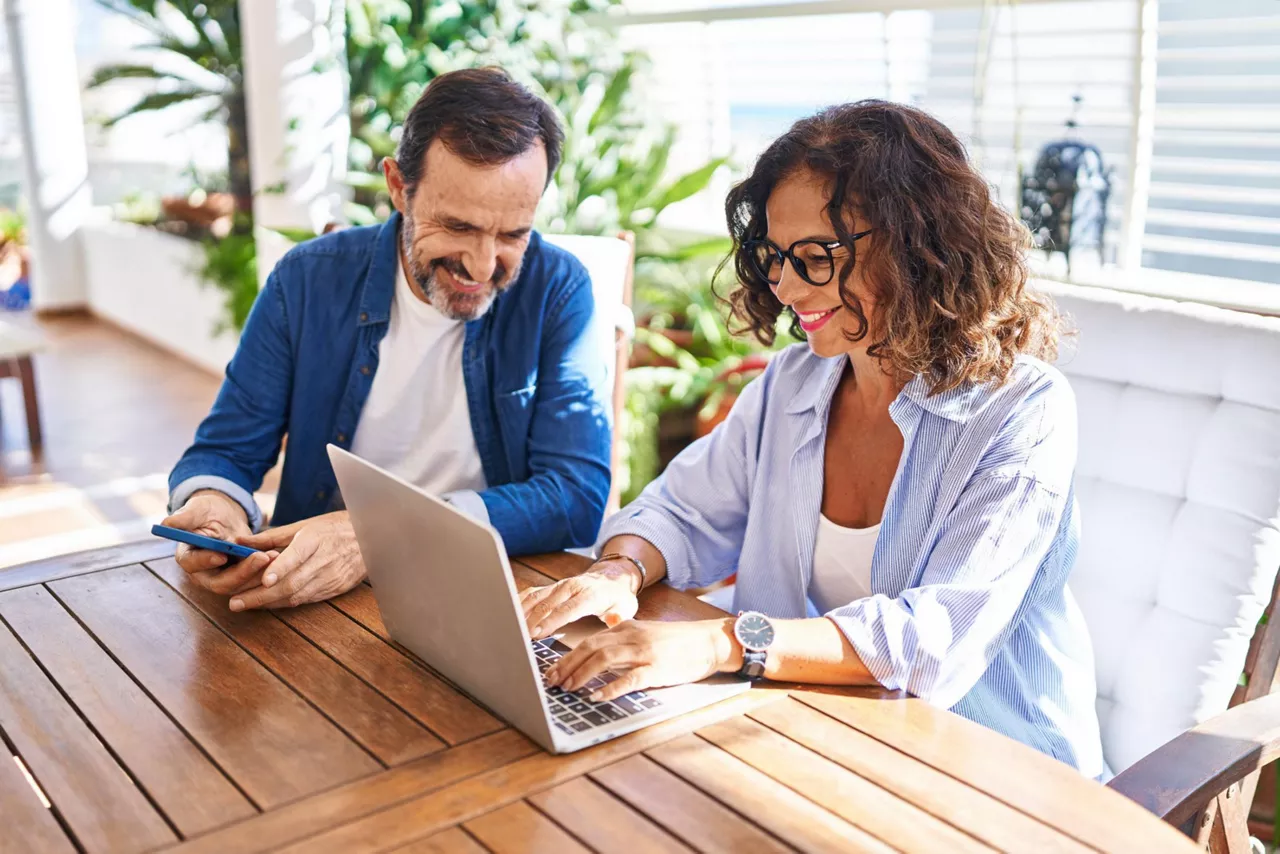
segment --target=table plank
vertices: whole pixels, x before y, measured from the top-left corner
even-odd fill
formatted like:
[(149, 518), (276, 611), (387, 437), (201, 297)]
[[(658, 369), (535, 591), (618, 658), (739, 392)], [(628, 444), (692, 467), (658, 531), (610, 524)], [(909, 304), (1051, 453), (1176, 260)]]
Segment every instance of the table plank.
[(444, 743), (426, 730), (423, 726), (283, 622), (270, 612), (254, 611), (235, 613), (229, 610), (226, 598), (195, 585), (174, 560), (147, 563), (148, 568), (228, 634), (255, 658), (313, 704), (345, 732), (381, 761), (390, 765), (399, 764), (445, 748)]
[(589, 850), (553, 821), (524, 802), (520, 801), (471, 820), (464, 825), (465, 829), (485, 847), (496, 854), (591, 854)]
[(791, 848), (712, 798), (644, 756), (636, 756), (596, 771), (591, 776), (595, 781), (703, 854), (733, 854), (744, 851), (766, 854), (770, 852), (789, 852)]
[(145, 540), (55, 557), (0, 570), (0, 591), (7, 590), (87, 573), (129, 565), (173, 555), (175, 546), (172, 542), (154, 538)]
[(540, 751), (520, 761), (405, 802), (362, 819), (344, 824), (278, 851), (300, 854), (357, 854), (361, 852), (384, 851), (434, 833), (547, 788), (552, 787), (716, 721), (780, 699), (785, 693), (763, 687), (573, 754), (557, 756)]
[(503, 729), (505, 724), (457, 691), (436, 675), (326, 603), (277, 611), (280, 618), (424, 725), (447, 744), (454, 745)]
[(144, 567), (133, 566), (52, 582), (52, 589), (114, 656), (260, 807), (269, 808), (376, 771), (380, 767), (374, 759)]
[(793, 693), (798, 700), (882, 742), (970, 785), (1086, 844), (1104, 850), (1189, 852), (1196, 850), (1189, 840), (1174, 828), (1157, 820), (1136, 804), (1099, 784), (1085, 779), (1073, 768), (978, 724), (953, 714), (944, 714), (918, 699), (887, 701), (811, 690)]
[[(789, 700), (750, 712), (751, 718), (848, 769), (878, 787), (916, 805), (926, 812), (1002, 850), (1026, 849), (1047, 854), (1078, 854), (1092, 849), (948, 775), (795, 700)], [(705, 737), (712, 728), (700, 732)]]
[(173, 842), (177, 836), (33, 660), (7, 626), (0, 626), (0, 729), (86, 851), (137, 851)]
[(496, 770), (538, 752), (539, 748), (515, 730), (508, 729), (394, 768), (384, 772), (273, 810), (263, 815), (189, 842), (174, 850), (174, 854), (220, 854), (231, 850), (241, 854), (255, 854), (305, 839), (326, 829), (353, 821), (482, 773)]
[(529, 797), (528, 801), (590, 847), (600, 851), (608, 851), (617, 846), (619, 840), (625, 840), (628, 854), (672, 854), (691, 850), (661, 828), (587, 778), (578, 778)]
[(390, 643), (391, 639), (380, 614), (372, 588), (367, 584), (359, 584), (350, 591), (331, 600), (331, 604), (352, 619), (385, 641)]
[(64, 832), (50, 809), (44, 806), (4, 744), (0, 741), (0, 816), (4, 817), (4, 830), (0, 840), (0, 850), (9, 850), (7, 846), (17, 842), (30, 851), (48, 852), (48, 854), (75, 854), (76, 848)]
[(394, 854), (486, 854), (486, 849), (460, 828), (452, 828), (396, 849)]
[(43, 586), (33, 586), (0, 593), (0, 614), (63, 692), (182, 835), (187, 837), (257, 813), (252, 804), (110, 657)]
[(772, 778), (703, 739), (691, 734), (646, 751), (647, 756), (708, 794), (716, 798), (800, 850), (807, 852), (840, 852), (852, 850), (888, 851), (892, 848), (859, 827), (835, 815)]
[(874, 784), (760, 724), (745, 718), (735, 718), (698, 731), (700, 737), (818, 805), (894, 847), (905, 850), (926, 850), (935, 846), (951, 852), (991, 852), (992, 848)]

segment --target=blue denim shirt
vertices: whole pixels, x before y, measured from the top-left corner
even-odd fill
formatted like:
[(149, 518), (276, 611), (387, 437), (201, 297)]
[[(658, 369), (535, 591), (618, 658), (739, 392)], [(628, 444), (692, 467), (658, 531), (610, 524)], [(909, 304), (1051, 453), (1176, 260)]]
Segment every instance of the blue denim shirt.
[[(1066, 585), (1078, 548), (1078, 522), (1072, 483), (1076, 457), (1077, 425), (1073, 392), (1059, 371), (1037, 360), (1020, 357), (1007, 384), (997, 388), (969, 384), (932, 397), (923, 378), (912, 379), (889, 408), (905, 445), (886, 502), (871, 566), (871, 595), (827, 612), (881, 685), (903, 690), (1012, 737), (1096, 777), (1104, 774), (1091, 643), (1083, 617)], [(818, 615), (808, 596), (823, 488), (827, 415), (847, 358), (821, 359), (801, 344), (780, 352), (762, 377), (747, 386), (724, 423), (680, 454), (658, 480), (605, 524), (600, 541), (619, 534), (637, 534), (654, 544), (665, 557), (669, 582), (678, 587), (703, 587), (737, 572), (734, 607), (786, 619)]]
[[(341, 507), (336, 480), (325, 451), (326, 442), (349, 448), (378, 366), (379, 344), (387, 331), (397, 272), (400, 218), (398, 213), (383, 225), (339, 231), (294, 247), (276, 266), (253, 308), (213, 408), (170, 476), (171, 506), (178, 507), (198, 488), (216, 488), (243, 504), (256, 529), (263, 517), (252, 497), (289, 437), (273, 522), (281, 525)], [(490, 522), (512, 554), (546, 552), (591, 543), (598, 531), (610, 485), (611, 411), (606, 369), (594, 326), (598, 322), (589, 275), (575, 257), (532, 234), (516, 284), (498, 296), (488, 312), (466, 325), (462, 363), (471, 423), (488, 489), (448, 496), (461, 508)]]

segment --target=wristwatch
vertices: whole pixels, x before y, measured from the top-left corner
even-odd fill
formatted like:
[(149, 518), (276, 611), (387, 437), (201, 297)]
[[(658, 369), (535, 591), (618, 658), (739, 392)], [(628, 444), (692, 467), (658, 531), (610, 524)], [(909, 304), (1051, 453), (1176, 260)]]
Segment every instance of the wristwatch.
[(754, 681), (764, 678), (767, 650), (774, 640), (775, 632), (773, 625), (766, 615), (755, 611), (740, 612), (733, 628), (734, 635), (743, 648), (743, 663), (738, 674)]

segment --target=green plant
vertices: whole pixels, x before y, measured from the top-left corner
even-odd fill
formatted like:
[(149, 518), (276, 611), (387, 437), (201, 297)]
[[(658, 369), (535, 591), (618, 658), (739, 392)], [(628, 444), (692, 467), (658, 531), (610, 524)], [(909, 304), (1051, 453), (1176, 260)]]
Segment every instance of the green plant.
[(27, 216), (19, 206), (18, 208), (0, 208), (0, 258), (4, 255), (11, 246), (20, 246), (26, 243)]
[(252, 233), (234, 232), (220, 239), (207, 238), (201, 242), (204, 249), (204, 262), (197, 272), (202, 280), (222, 291), (224, 298), (224, 315), (213, 331), (215, 335), (230, 331), (237, 332), (242, 329), (259, 291), (255, 241)]
[(252, 186), (244, 89), (238, 0), (96, 0), (100, 6), (126, 17), (148, 32), (152, 38), (137, 49), (158, 54), (156, 63), (111, 64), (96, 69), (87, 85), (91, 90), (124, 80), (146, 80), (156, 84), (155, 90), (143, 96), (128, 108), (104, 121), (108, 127), (135, 115), (163, 110), (173, 106), (197, 104), (204, 108), (196, 122), (218, 122), (226, 125), (229, 183), (239, 214), (233, 227), (240, 233), (252, 233)]

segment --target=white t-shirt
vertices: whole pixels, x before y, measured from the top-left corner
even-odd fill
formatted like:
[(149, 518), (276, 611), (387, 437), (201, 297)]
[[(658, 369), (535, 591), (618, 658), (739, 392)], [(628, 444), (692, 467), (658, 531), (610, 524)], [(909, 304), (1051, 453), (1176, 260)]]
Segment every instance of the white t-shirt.
[(486, 483), (471, 424), (461, 362), (466, 324), (446, 317), (411, 291), (400, 260), (387, 333), (379, 345), (379, 363), (352, 442), (352, 452), (434, 495), (442, 495), (457, 490), (484, 490)]
[(862, 529), (848, 528), (837, 525), (820, 514), (818, 533), (815, 545), (813, 571), (808, 592), (809, 599), (820, 613), (825, 613), (871, 595), (871, 564), (881, 524)]

